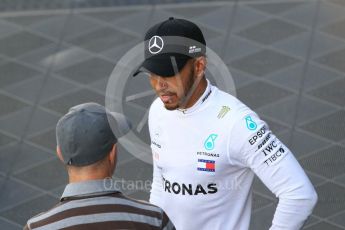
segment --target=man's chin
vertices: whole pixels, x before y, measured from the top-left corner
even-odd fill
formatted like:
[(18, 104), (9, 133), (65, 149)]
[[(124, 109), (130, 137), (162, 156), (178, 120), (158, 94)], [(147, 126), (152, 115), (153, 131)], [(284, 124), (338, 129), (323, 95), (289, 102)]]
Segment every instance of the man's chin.
[(179, 106), (176, 104), (170, 104), (166, 103), (168, 104), (164, 103), (164, 107), (168, 110), (176, 110)]

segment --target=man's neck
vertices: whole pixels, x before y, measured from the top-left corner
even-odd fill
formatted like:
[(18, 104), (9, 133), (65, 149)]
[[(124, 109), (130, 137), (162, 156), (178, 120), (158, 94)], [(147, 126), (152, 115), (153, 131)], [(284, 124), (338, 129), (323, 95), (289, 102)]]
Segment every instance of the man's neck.
[(109, 173), (84, 173), (86, 174), (80, 173), (76, 174), (72, 173), (69, 173), (69, 183), (74, 183), (83, 182), (91, 180), (103, 180), (101, 179), (111, 178), (112, 175), (109, 175)]
[(196, 86), (193, 90), (193, 86), (191, 89), (191, 93), (193, 93), (189, 96), (188, 94), (187, 97), (188, 99), (188, 95), (189, 97), (189, 99), (185, 105), (185, 106), (179, 108), (182, 109), (187, 109), (191, 107), (198, 101), (205, 91), (207, 87), (207, 81), (205, 77), (206, 76), (202, 77), (199, 83), (198, 82)]

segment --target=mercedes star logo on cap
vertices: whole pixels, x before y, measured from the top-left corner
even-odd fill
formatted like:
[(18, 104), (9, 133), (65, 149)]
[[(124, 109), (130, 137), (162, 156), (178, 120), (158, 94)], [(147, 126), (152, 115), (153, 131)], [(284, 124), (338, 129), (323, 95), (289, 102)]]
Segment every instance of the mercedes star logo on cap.
[(164, 44), (163, 39), (159, 36), (153, 36), (149, 41), (149, 50), (151, 54), (156, 54), (160, 52), (163, 48)]

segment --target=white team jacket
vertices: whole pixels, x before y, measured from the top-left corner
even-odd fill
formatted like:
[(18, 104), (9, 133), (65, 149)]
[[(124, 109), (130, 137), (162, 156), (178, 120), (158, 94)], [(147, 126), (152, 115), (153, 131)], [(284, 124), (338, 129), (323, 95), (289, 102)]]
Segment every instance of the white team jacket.
[(237, 99), (213, 86), (208, 82), (207, 89), (194, 106), (183, 111), (179, 110), (170, 111), (165, 109), (163, 104), (158, 97), (151, 106), (149, 114), (149, 126), (154, 164), (154, 171), (150, 202), (159, 206), (164, 209), (178, 230), (245, 230), (249, 229), (252, 203), (252, 184), (255, 173), (267, 187), (280, 199), (272, 223), (271, 230), (293, 230), (300, 229), (307, 218), (311, 213), (317, 201), (317, 195), (311, 183), (301, 167), (291, 152), (270, 130), (267, 124), (259, 118), (257, 114)]

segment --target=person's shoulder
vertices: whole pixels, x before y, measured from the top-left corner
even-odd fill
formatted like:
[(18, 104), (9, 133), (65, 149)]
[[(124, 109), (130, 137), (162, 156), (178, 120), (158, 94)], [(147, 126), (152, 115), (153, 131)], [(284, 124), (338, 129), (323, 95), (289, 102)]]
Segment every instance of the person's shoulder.
[(153, 101), (150, 107), (150, 110), (160, 110), (164, 108), (163, 102), (161, 101), (159, 97), (158, 97), (154, 100)]
[(169, 218), (162, 208), (159, 207), (144, 200), (138, 200), (127, 196), (121, 193), (121, 197), (129, 202), (131, 206), (138, 209), (142, 214), (142, 215), (150, 217), (154, 216), (158, 218), (161, 223), (162, 229), (166, 229), (170, 230), (171, 229), (175, 229), (174, 225), (171, 222)]
[(232, 115), (232, 119), (236, 118), (237, 117), (241, 117), (247, 114), (253, 113), (253, 109), (252, 111), (248, 106), (235, 96), (227, 92), (221, 90), (217, 88), (215, 88), (216, 92), (216, 97), (214, 101), (221, 107), (226, 107), (230, 110)]
[(165, 108), (163, 103), (158, 96), (152, 103), (149, 109), (149, 113), (148, 115), (149, 121), (153, 119), (157, 120), (158, 117), (163, 116), (161, 115), (165, 112)]
[(238, 106), (240, 104), (242, 104), (242, 102), (235, 96), (228, 92), (226, 92), (220, 89), (215, 86), (212, 87), (212, 88), (215, 93), (215, 101), (218, 103), (222, 104), (226, 104), (234, 108)]
[(159, 97), (157, 97), (152, 103), (149, 108), (149, 112), (150, 114), (154, 114), (162, 112), (164, 109), (164, 105), (162, 101), (161, 101)]
[(32, 224), (42, 220), (48, 217), (53, 213), (54, 213), (56, 208), (60, 206), (62, 204), (60, 201), (59, 203), (55, 205), (51, 208), (48, 210), (37, 214), (33, 216), (29, 219), (28, 220), (26, 224), (23, 229), (26, 230), (33, 229), (32, 226)]
[(163, 213), (163, 210), (159, 207), (155, 205), (148, 202), (149, 201), (135, 199), (127, 196), (123, 194), (120, 194), (121, 198), (126, 200), (131, 203), (135, 206), (141, 209), (149, 209), (149, 210), (161, 213)]

